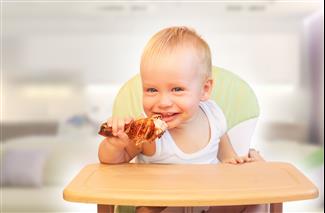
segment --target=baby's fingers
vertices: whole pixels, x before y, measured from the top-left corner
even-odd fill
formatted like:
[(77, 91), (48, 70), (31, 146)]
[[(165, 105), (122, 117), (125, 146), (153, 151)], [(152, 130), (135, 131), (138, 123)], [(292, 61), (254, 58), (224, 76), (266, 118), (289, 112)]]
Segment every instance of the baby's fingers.
[(125, 128), (125, 125), (129, 123), (133, 120), (131, 117), (126, 117), (128, 118), (118, 119), (120, 118), (115, 119), (115, 123), (113, 125), (113, 134), (114, 136), (118, 136), (118, 132), (124, 132)]
[(241, 157), (237, 157), (235, 158), (236, 162), (241, 164), (244, 163), (244, 159)]
[(126, 144), (128, 143), (129, 139), (128, 135), (124, 132), (122, 131), (118, 131), (117, 134), (117, 138), (118, 136), (120, 140), (121, 139), (122, 142)]
[(109, 120), (106, 121), (106, 123), (108, 127), (112, 127), (113, 118), (111, 117), (107, 119)]
[(230, 158), (225, 160), (224, 159), (223, 163), (236, 164), (237, 164), (237, 162), (235, 158)]
[(124, 120), (120, 119), (120, 118), (115, 117), (111, 119), (112, 132), (113, 136), (117, 136), (117, 133), (120, 131), (124, 131)]
[(125, 120), (125, 124), (129, 124), (133, 119), (132, 117), (128, 117), (126, 118), (125, 118), (124, 122)]
[(246, 156), (242, 157), (243, 161), (246, 162), (252, 162), (254, 159), (253, 158), (248, 156)]
[(118, 119), (117, 124), (116, 135), (114, 136), (118, 136), (119, 131), (120, 132), (124, 132), (124, 129), (125, 123), (124, 119)]
[(250, 149), (249, 152), (249, 157), (253, 158), (252, 159), (252, 161), (265, 161), (260, 154), (258, 150), (257, 152), (255, 149)]

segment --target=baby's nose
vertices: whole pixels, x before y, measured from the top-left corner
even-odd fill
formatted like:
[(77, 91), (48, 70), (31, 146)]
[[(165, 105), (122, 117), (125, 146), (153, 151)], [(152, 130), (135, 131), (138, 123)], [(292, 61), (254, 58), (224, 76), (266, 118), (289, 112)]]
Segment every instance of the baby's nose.
[(168, 107), (172, 105), (172, 101), (169, 95), (162, 95), (159, 101), (159, 106), (162, 107)]

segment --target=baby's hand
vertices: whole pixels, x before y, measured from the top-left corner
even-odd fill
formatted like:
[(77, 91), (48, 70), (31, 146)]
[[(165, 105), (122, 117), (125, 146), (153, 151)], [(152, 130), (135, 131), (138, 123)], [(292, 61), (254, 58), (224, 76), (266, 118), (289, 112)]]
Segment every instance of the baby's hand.
[(133, 119), (130, 117), (122, 118), (114, 117), (110, 117), (107, 122), (108, 127), (112, 127), (112, 132), (113, 136), (118, 136), (122, 134), (122, 133), (126, 134), (124, 132), (124, 128), (126, 124), (130, 123)]
[(255, 162), (258, 161), (265, 161), (260, 154), (259, 151), (258, 151), (254, 149), (250, 149), (249, 152), (248, 156), (253, 159), (251, 160)]
[(222, 161), (222, 163), (237, 164), (241, 164), (251, 162), (254, 160), (249, 156), (234, 156), (236, 157), (226, 159)]
[(98, 155), (101, 163), (121, 163), (128, 162), (138, 153), (138, 149), (130, 140), (128, 136), (124, 131), (124, 125), (133, 120), (129, 118), (124, 119), (120, 119), (115, 117), (111, 117), (107, 122), (108, 126), (112, 127), (112, 134), (104, 138), (99, 147)]
[(129, 141), (130, 141), (128, 136), (124, 131), (124, 126), (132, 121), (132, 118), (128, 117), (123, 119), (116, 117), (110, 117), (107, 122), (107, 126), (112, 127), (112, 137), (108, 137), (103, 140), (105, 141), (111, 145), (117, 150), (122, 150), (127, 146), (129, 145)]

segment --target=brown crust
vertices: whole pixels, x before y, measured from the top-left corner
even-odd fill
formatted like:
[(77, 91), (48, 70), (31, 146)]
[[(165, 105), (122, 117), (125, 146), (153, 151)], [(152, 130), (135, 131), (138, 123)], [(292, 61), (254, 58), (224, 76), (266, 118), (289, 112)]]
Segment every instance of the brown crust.
[[(145, 142), (153, 142), (156, 138), (160, 138), (163, 133), (161, 130), (156, 128), (153, 120), (158, 118), (154, 118), (150, 117), (152, 118), (143, 118), (132, 121), (124, 126), (124, 131), (128, 136), (131, 140), (138, 144)], [(107, 123), (103, 123), (100, 127), (100, 129), (98, 133), (99, 134), (105, 137), (113, 137), (112, 131), (112, 127), (108, 127)]]

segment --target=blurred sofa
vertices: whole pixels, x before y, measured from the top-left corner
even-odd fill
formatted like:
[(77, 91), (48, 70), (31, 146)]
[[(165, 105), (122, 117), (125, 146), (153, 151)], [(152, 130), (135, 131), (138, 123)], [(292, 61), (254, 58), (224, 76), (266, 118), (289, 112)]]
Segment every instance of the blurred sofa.
[(86, 164), (98, 162), (97, 151), (101, 138), (95, 134), (61, 134), (54, 136), (30, 136), (15, 138), (2, 142), (0, 151), (1, 155), (1, 212), (92, 212), (96, 211), (96, 205), (72, 203), (63, 200), (63, 189)]

